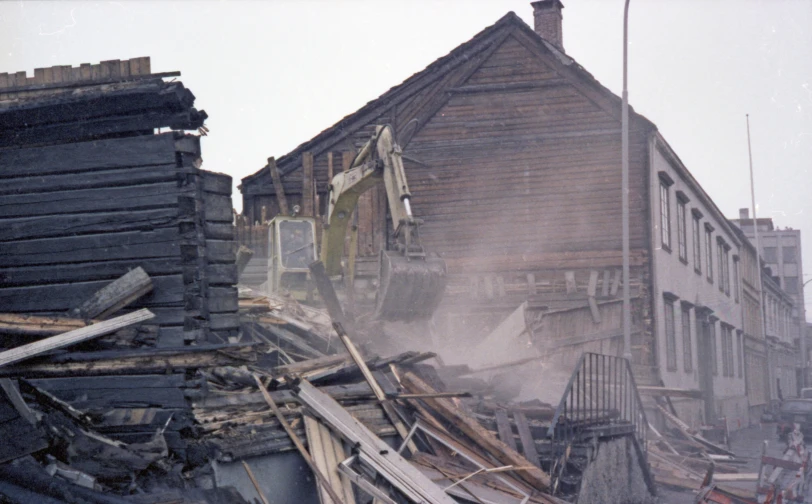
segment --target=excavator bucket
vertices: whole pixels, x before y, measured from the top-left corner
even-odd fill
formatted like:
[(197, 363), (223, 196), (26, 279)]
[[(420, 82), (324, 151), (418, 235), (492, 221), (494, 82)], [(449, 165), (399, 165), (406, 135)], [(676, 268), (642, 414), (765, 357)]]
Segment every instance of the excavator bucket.
[(431, 317), (441, 301), (446, 285), (446, 262), (438, 257), (415, 258), (409, 259), (396, 252), (382, 251), (380, 258), (380, 275), (376, 303), (375, 318), (391, 321), (411, 321), (417, 319), (427, 319)]

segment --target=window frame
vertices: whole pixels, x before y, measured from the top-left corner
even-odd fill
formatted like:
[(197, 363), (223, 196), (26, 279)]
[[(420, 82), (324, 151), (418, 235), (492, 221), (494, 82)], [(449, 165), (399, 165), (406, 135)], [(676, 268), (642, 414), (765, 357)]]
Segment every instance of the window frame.
[(681, 314), (683, 349), (683, 368), (684, 372), (689, 373), (693, 372), (693, 356), (692, 333), (692, 326), (690, 313), (692, 308), (691, 304), (684, 301), (681, 304)]
[(693, 242), (694, 270), (698, 275), (702, 275), (702, 256), (703, 252), (702, 245), (702, 232), (700, 224), (703, 216), (701, 212), (694, 208), (692, 211), (692, 230)]
[(666, 367), (667, 371), (677, 371), (676, 343), (675, 324), (675, 299), (671, 296), (665, 293), (664, 298), (664, 325), (666, 345)]
[(740, 273), (740, 258), (737, 254), (733, 254), (733, 270), (734, 286), (733, 284), (734, 299), (735, 303), (740, 303), (741, 278)]
[(678, 246), (678, 256), (681, 262), (687, 265), (688, 263), (687, 238), (687, 224), (686, 220), (688, 197), (681, 191), (676, 191), (677, 201), (677, 224)]
[(706, 270), (706, 278), (711, 285), (714, 281), (713, 270), (713, 234), (714, 228), (707, 221), (704, 226), (705, 228), (705, 248)]
[(671, 234), (670, 211), (670, 195), (669, 186), (662, 178), (660, 181), (660, 225), (661, 245), (662, 249), (671, 252)]
[(718, 376), (718, 347), (716, 325), (716, 319), (711, 319), (708, 324), (709, 330), (709, 338), (711, 343), (710, 347), (711, 355), (711, 370), (713, 376)]

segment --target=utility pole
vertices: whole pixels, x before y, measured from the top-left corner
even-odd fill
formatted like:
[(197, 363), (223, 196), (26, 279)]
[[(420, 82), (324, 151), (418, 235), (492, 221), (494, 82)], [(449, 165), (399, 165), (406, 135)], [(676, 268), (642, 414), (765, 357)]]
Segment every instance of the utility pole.
[(623, 79), (622, 102), (622, 215), (622, 288), (623, 302), (622, 306), (623, 316), (623, 328), (624, 356), (631, 364), (632, 355), (631, 350), (631, 317), (630, 294), (630, 258), (629, 229), (629, 127), (628, 94), (628, 14), (630, 0), (625, 0), (623, 28)]
[(767, 338), (765, 305), (764, 300), (765, 295), (763, 285), (761, 262), (761, 256), (759, 238), (754, 190), (754, 177), (751, 146), (749, 118), (749, 114), (746, 114), (748, 148), (751, 196), (751, 207), (752, 211), (756, 253), (756, 263), (759, 291), (759, 304), (761, 312), (762, 330), (765, 346), (767, 362), (767, 371), (769, 387), (768, 390), (772, 391), (773, 376), (771, 359), (770, 344)]

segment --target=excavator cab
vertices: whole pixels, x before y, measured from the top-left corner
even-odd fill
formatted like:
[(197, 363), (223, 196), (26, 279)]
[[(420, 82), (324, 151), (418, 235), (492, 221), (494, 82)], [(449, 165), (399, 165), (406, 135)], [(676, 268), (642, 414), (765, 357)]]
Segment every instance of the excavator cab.
[(312, 218), (304, 217), (296, 217), (278, 216), (270, 221), (268, 234), (269, 246), (268, 279), (270, 292), (286, 291), (299, 300), (306, 300), (309, 275), (308, 266), (316, 260), (315, 222)]

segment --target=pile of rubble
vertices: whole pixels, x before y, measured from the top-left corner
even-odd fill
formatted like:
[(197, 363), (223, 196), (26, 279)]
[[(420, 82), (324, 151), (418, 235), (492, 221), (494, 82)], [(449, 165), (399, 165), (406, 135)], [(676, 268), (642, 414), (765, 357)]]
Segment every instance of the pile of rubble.
[[(14, 314), (0, 316), (4, 345), (25, 338), (36, 340), (1, 351), (0, 435), (9, 441), (0, 448), (0, 496), (8, 502), (235, 502), (248, 501), (277, 502), (293, 485), (263, 463), (290, 464), (296, 474), (303, 459), (316, 482), (297, 491), (319, 493), (323, 502), (363, 502), (371, 496), (383, 502), (395, 502), (404, 497), (413, 502), (455, 502), (450, 496), (473, 502), (561, 502), (548, 494), (551, 479), (539, 464), (552, 407), (507, 406), (462, 392), (446, 390), (433, 367), (421, 364), (435, 356), (431, 353), (407, 352), (386, 358), (363, 354), (339, 324), (334, 329), (326, 313), (282, 298), (269, 298), (244, 291), (240, 302), (243, 336), (227, 344), (166, 349), (150, 346), (157, 329), (147, 308), (115, 316), (153, 288), (148, 275), (138, 269), (102, 289), (80, 306), (97, 306), (95, 319)], [(284, 458), (290, 451), (300, 454), (299, 460)]]

